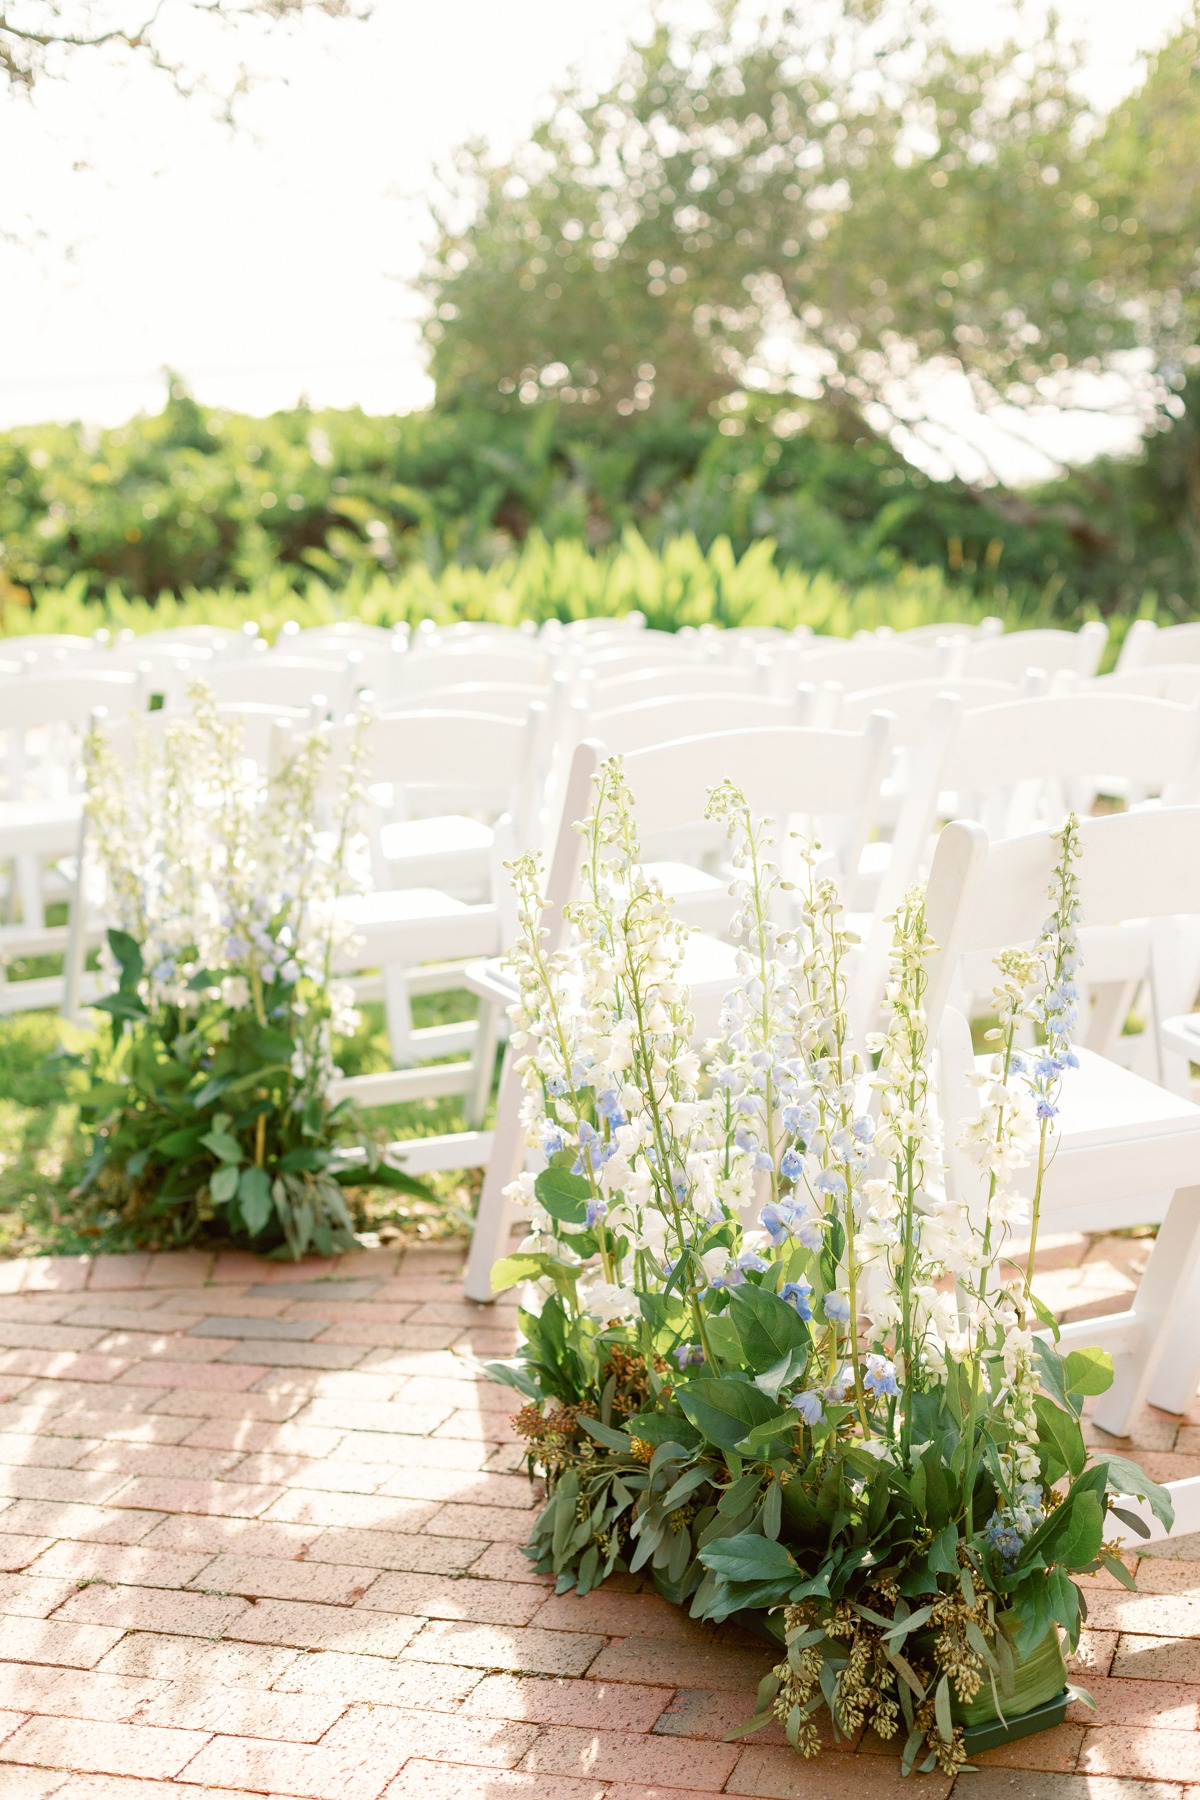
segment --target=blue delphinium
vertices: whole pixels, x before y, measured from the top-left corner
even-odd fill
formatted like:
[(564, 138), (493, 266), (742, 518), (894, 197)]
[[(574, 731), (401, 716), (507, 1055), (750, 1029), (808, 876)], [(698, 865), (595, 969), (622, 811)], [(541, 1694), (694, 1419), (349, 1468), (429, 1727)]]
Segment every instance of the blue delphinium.
[(780, 1290), (780, 1297), (793, 1306), (803, 1321), (811, 1321), (813, 1315), (809, 1301), (812, 1290), (811, 1284), (802, 1279), (786, 1282)]
[(799, 1414), (802, 1420), (811, 1428), (822, 1422), (825, 1416), (822, 1398), (816, 1391), (806, 1390), (795, 1397), (790, 1404)]
[(878, 1398), (897, 1396), (900, 1392), (894, 1363), (883, 1355), (875, 1354), (868, 1354), (865, 1359), (864, 1387)]

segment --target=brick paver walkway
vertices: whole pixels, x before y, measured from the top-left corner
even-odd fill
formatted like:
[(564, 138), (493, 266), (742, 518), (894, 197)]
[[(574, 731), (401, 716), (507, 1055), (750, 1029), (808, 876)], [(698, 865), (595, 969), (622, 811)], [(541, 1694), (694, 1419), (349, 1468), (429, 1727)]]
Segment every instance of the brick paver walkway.
[[(748, 1716), (766, 1653), (735, 1631), (700, 1628), (629, 1577), (586, 1599), (556, 1598), (520, 1553), (533, 1501), (508, 1424), (511, 1396), (476, 1376), (471, 1358), (510, 1349), (512, 1312), (462, 1302), (455, 1250), (370, 1251), (298, 1269), (206, 1254), (14, 1262), (0, 1266), (0, 1563), (0, 1794), (7, 1800), (199, 1800), (202, 1794), (291, 1796), (304, 1800), (685, 1800), (718, 1794), (815, 1800), (885, 1800), (900, 1793), (942, 1800), (950, 1785), (935, 1775), (902, 1790), (895, 1761), (876, 1744), (801, 1764), (776, 1735), (730, 1744), (724, 1734)], [(1141, 1596), (1099, 1587), (1079, 1663), (1100, 1710), (984, 1759), (980, 1772), (959, 1777), (954, 1800), (1200, 1800), (1200, 1562), (1143, 1562)], [(1200, 1472), (1200, 1410), (1188, 1423), (1149, 1413), (1138, 1439), (1156, 1476)]]

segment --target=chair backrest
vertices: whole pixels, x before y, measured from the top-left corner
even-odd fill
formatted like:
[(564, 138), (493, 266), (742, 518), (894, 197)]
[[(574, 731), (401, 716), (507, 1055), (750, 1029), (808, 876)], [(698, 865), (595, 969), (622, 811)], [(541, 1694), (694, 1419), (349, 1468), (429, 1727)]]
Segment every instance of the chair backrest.
[(1020, 681), (1028, 669), (1036, 668), (1051, 674), (1066, 670), (1086, 679), (1096, 674), (1107, 642), (1107, 628), (1101, 621), (1089, 621), (1077, 630), (1037, 629), (1010, 633), (973, 642), (963, 647), (961, 671), (968, 675), (1014, 682)]
[(691, 695), (711, 695), (718, 690), (735, 696), (764, 692), (763, 672), (753, 664), (730, 666), (700, 663), (681, 666), (658, 665), (650, 668), (630, 666), (614, 674), (603, 673), (600, 666), (583, 671), (575, 689), (578, 700), (592, 711), (608, 711), (615, 707)]
[(709, 663), (719, 665), (723, 660), (713, 639), (697, 633), (669, 633), (646, 629), (611, 643), (596, 644), (586, 639), (576, 653), (578, 668), (591, 672), (595, 680), (601, 681), (644, 670), (687, 667)]
[[(888, 751), (888, 720), (876, 714), (861, 733), (792, 726), (756, 728), (697, 735), (633, 752), (625, 760), (626, 773), (636, 799), (639, 830), (644, 837), (703, 819), (710, 788), (729, 778), (742, 789), (754, 814), (781, 822), (796, 821), (818, 832), (825, 847), (836, 855), (844, 877), (855, 871), (874, 811)], [(781, 860), (786, 847), (781, 838)]]
[[(947, 825), (939, 837), (926, 892), (926, 920), (936, 950), (930, 961), (926, 1006), (931, 1032), (936, 1033), (951, 993), (959, 960), (1037, 941), (1046, 917), (1048, 891), (1059, 852), (1057, 836), (1049, 826), (1016, 838), (991, 842), (981, 825), (961, 820)], [(1081, 854), (1076, 866), (1084, 925), (1094, 928), (1134, 919), (1200, 914), (1200, 805), (1088, 817), (1080, 823)]]
[(265, 654), (205, 666), (201, 674), (218, 704), (258, 703), (272, 706), (311, 707), (321, 699), (336, 713), (347, 709), (356, 690), (366, 679), (359, 676), (357, 663), (348, 666), (340, 659), (304, 658)]
[[(455, 809), (495, 816), (505, 813), (512, 815), (516, 840), (523, 847), (531, 841), (532, 773), (539, 767), (541, 719), (535, 707), (520, 719), (461, 711), (419, 710), (390, 712), (369, 717), (365, 730), (366, 786), (391, 790), (384, 809), (397, 817)], [(330, 728), (332, 770), (345, 754), (352, 724)]]
[(1108, 777), (1178, 799), (1190, 798), (1200, 765), (1200, 710), (1136, 695), (1084, 692), (1025, 698), (959, 713), (949, 733), (942, 760), (940, 786), (964, 797), (1007, 795), (1020, 783), (1088, 784), (1093, 790)]
[(722, 677), (713, 674), (709, 691), (652, 699), (582, 714), (583, 734), (603, 744), (608, 754), (626, 754), (680, 739), (696, 731), (697, 727), (719, 719), (722, 732), (768, 727), (792, 727), (804, 724), (805, 703), (800, 697), (790, 702), (747, 693), (717, 691)]
[(945, 676), (950, 670), (954, 646), (948, 643), (911, 647), (894, 640), (870, 638), (834, 642), (814, 637), (803, 644), (796, 666), (799, 680), (812, 684), (838, 683), (846, 693), (853, 693), (906, 681), (930, 680)]
[(140, 634), (121, 631), (114, 647), (115, 652), (134, 654), (134, 666), (139, 652), (142, 656), (161, 651), (203, 652), (213, 657), (226, 658), (248, 655), (261, 643), (257, 624), (248, 624), (237, 630), (217, 626), (201, 625), (171, 627)]
[(428, 710), (479, 713), (488, 716), (527, 720), (531, 707), (545, 696), (546, 690), (540, 686), (515, 681), (494, 683), (472, 682), (453, 685), (415, 688), (409, 693), (400, 695), (380, 708), (381, 716), (396, 711)]
[[(240, 726), (247, 760), (264, 773), (271, 768), (275, 733), (282, 725), (296, 732), (312, 725), (311, 712), (306, 709), (280, 707), (256, 703), (241, 702), (217, 705), (220, 719)], [(144, 744), (156, 747), (180, 718), (180, 714), (166, 709), (137, 715), (110, 718), (105, 708), (96, 708), (91, 721), (103, 734), (117, 759), (130, 765), (135, 762)]]
[(15, 659), (27, 668), (44, 663), (53, 667), (61, 666), (74, 658), (92, 656), (98, 648), (95, 638), (64, 634), (28, 634), (0, 639), (0, 654), (7, 659)]
[(938, 699), (948, 694), (963, 708), (973, 708), (1001, 704), (1019, 697), (1019, 690), (1009, 683), (957, 676), (911, 682), (902, 682), (841, 695), (834, 722), (841, 729), (860, 730), (872, 713), (881, 711), (890, 714), (893, 720), (891, 739), (893, 747), (906, 747), (924, 742), (929, 735)]
[(890, 637), (901, 644), (907, 646), (937, 643), (945, 639), (970, 640), (986, 639), (1000, 635), (1005, 627), (1000, 617), (990, 616), (976, 622), (950, 621), (929, 623), (893, 631), (889, 628), (881, 628), (874, 634), (879, 637)]
[(374, 652), (387, 652), (407, 642), (407, 627), (388, 627), (368, 624), (359, 620), (345, 620), (325, 625), (302, 628), (290, 622), (283, 627), (273, 646), (274, 652), (302, 656), (333, 656), (340, 652), (361, 651), (365, 657)]
[(98, 703), (114, 708), (137, 705), (140, 686), (137, 676), (129, 671), (89, 669), (46, 673), (36, 669), (0, 686), (0, 731), (22, 732), (42, 726), (63, 723), (84, 728)]
[(1136, 620), (1130, 626), (1123, 641), (1116, 668), (1123, 673), (1135, 669), (1174, 663), (1200, 664), (1200, 620), (1159, 628), (1150, 620)]
[(493, 646), (423, 646), (401, 655), (365, 660), (366, 682), (382, 699), (472, 683), (504, 683), (515, 682), (543, 685), (550, 677), (550, 658), (535, 640), (520, 639), (514, 644), (506, 640)]

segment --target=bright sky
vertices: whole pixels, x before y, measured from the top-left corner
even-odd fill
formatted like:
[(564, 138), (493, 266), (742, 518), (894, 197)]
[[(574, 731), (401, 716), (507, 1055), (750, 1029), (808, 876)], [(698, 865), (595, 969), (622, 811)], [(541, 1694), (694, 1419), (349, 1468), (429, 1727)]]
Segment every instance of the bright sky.
[[(478, 133), (502, 148), (526, 130), (545, 94), (573, 65), (602, 82), (646, 12), (641, 0), (380, 0), (368, 25), (316, 19), (255, 53), (274, 78), (254, 92), (242, 113), (247, 129), (232, 137), (198, 102), (184, 103), (153, 78), (120, 76), (79, 59), (69, 82), (43, 84), (31, 104), (8, 98), (0, 108), (0, 231), (15, 231), (21, 241), (0, 246), (0, 426), (53, 418), (112, 423), (162, 403), (164, 365), (179, 369), (203, 401), (260, 413), (290, 405), (302, 394), (318, 405), (360, 404), (374, 412), (408, 410), (429, 400), (407, 281), (419, 266), (430, 172), (462, 138)], [(1111, 103), (1138, 78), (1138, 57), (1178, 23), (1184, 0), (1069, 0), (1059, 11), (1090, 46), (1087, 82), (1096, 99)], [(1038, 424), (1042, 442), (1079, 454), (1129, 440), (1128, 423), (1098, 427), (1094, 418)], [(951, 15), (972, 38), (999, 35), (1009, 14), (994, 0), (945, 0)], [(965, 441), (980, 430), (950, 387), (937, 398), (969, 471)], [(1039, 472), (1036, 453), (1004, 447), (1012, 478)]]

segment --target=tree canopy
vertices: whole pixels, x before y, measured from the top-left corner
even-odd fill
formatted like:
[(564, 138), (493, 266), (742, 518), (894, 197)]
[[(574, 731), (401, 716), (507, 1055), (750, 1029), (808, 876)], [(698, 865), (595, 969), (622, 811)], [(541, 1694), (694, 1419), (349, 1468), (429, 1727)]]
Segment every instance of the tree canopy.
[(479, 143), (462, 149), (447, 187), (425, 276), (432, 366), (440, 402), (507, 406), (554, 396), (566, 405), (632, 413), (665, 404), (688, 413), (735, 408), (748, 389), (774, 389), (895, 422), (934, 372), (960, 372), (981, 406), (1044, 404), (1074, 371), (1103, 371), (1119, 352), (1143, 348), (1167, 384), (1178, 377), (1196, 337), (1200, 109), (1195, 22), (1152, 61), (1145, 83), (1109, 120), (1094, 114), (1077, 87), (1077, 54), (1052, 32), (1032, 46), (1011, 39), (983, 53), (956, 47), (930, 12), (905, 0), (819, 0), (766, 20), (716, 0), (706, 24), (685, 32), (660, 24), (601, 93), (574, 82), (513, 156), (498, 161)]

